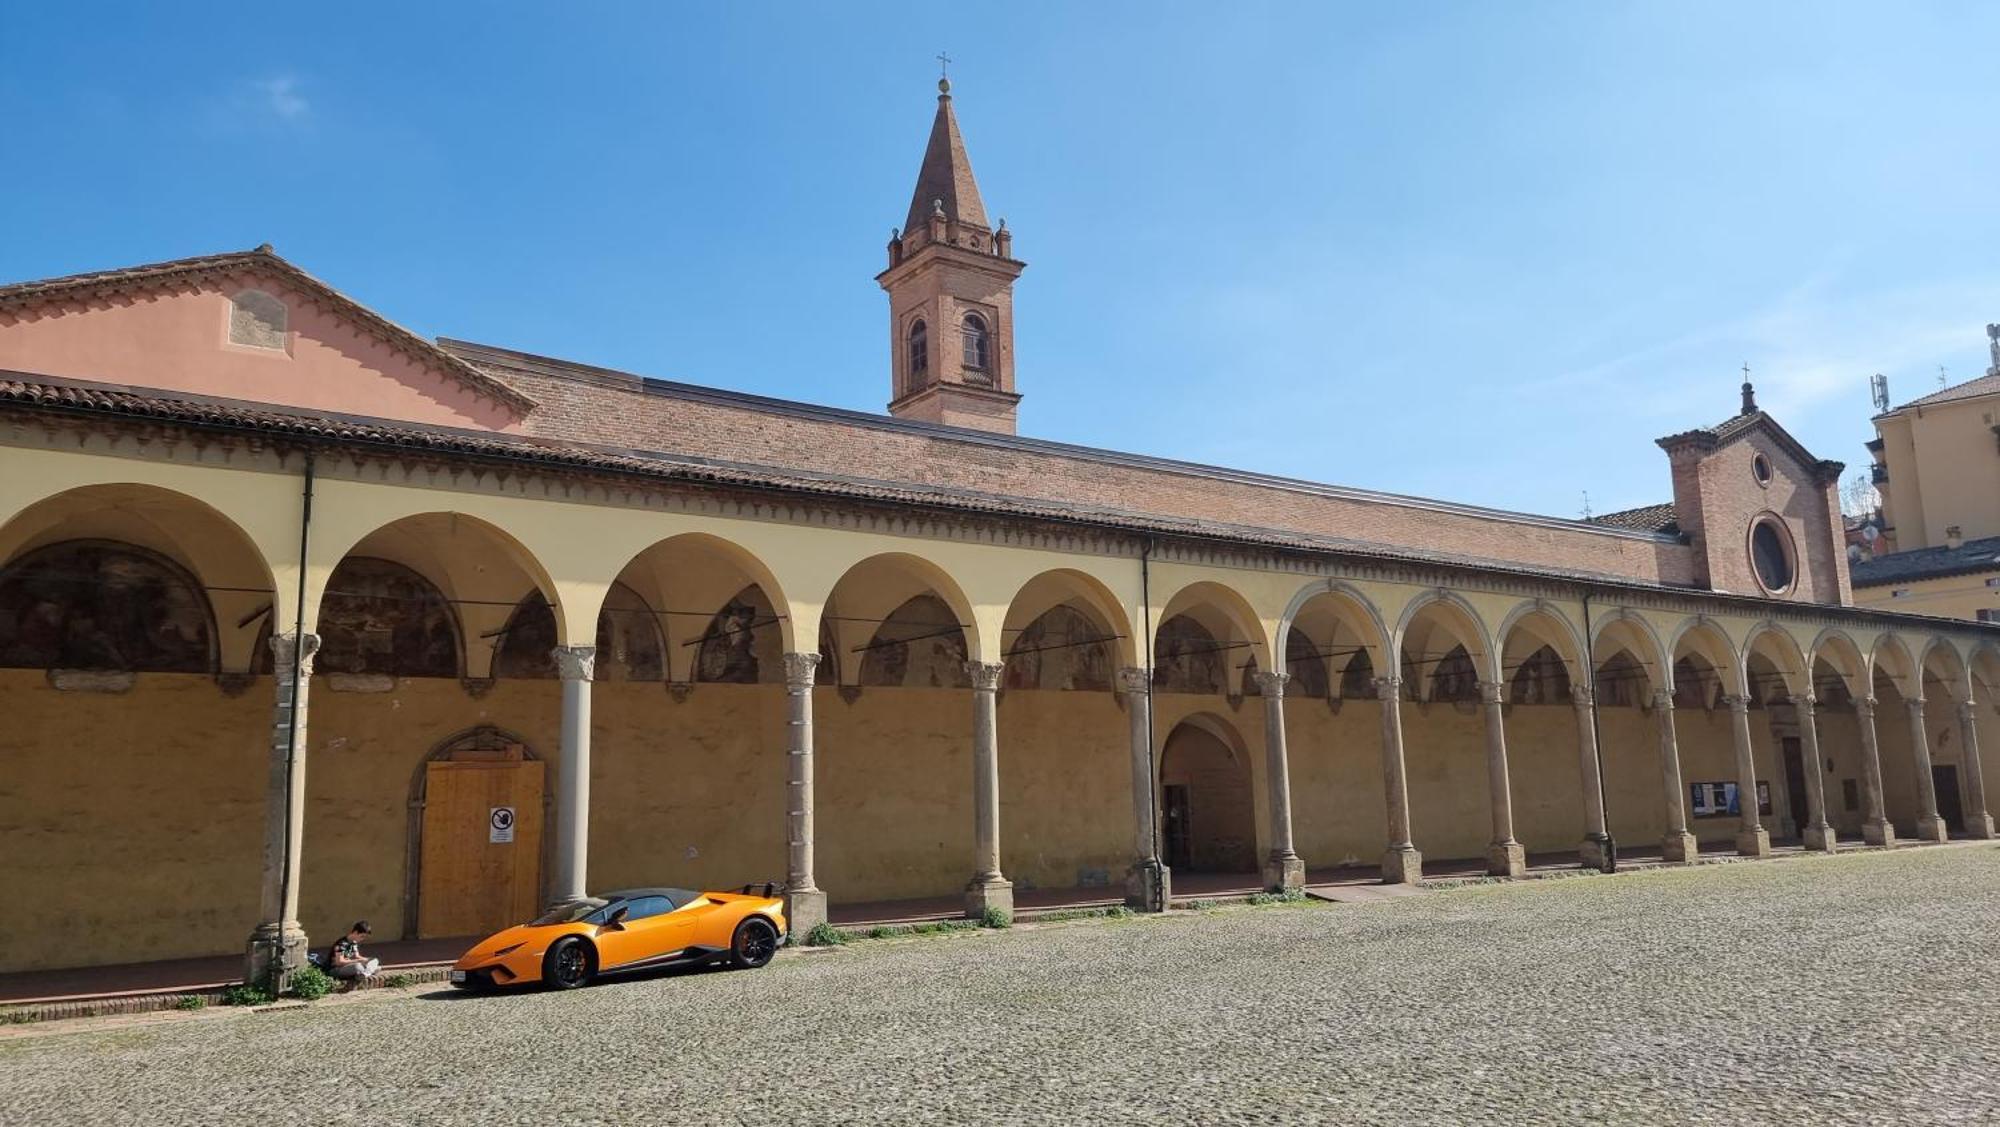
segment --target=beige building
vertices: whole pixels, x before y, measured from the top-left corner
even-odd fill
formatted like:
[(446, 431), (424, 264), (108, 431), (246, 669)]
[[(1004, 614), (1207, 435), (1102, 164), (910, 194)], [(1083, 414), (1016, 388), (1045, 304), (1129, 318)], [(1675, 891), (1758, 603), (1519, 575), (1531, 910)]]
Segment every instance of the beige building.
[(680, 384), (480, 344), (418, 338), (264, 249), (0, 287), (0, 830), (14, 912), (0, 917), (0, 972), (250, 950), (253, 968), (294, 963), (306, 941), (368, 916), (384, 938), (470, 935), (593, 888), (666, 883), (714, 887), (782, 877), (796, 929), (869, 903), (952, 896), (969, 912), (1112, 897), (1158, 911), (1183, 887), (1289, 887), (1343, 873), (1404, 882), (1459, 860), (1503, 877), (1555, 856), (1597, 866), (1613, 851), (1685, 862), (1702, 849), (1764, 855), (1782, 838), (1819, 848), (1993, 833), (1982, 782), (2000, 745), (2000, 631), (1853, 606), (1835, 491), (1840, 466), (1814, 457), (1745, 394), (1726, 420), (1664, 438), (1672, 501), (1587, 522), (1508, 512), (1037, 440), (1017, 434), (1011, 286), (1024, 274), (1009, 233), (988, 224), (948, 97), (941, 97), (906, 228), (889, 246), (888, 414), (861, 413)]
[(1873, 480), (1881, 496), (1881, 534), (1895, 549), (1855, 563), (1853, 577), (1857, 603), (1919, 614), (2000, 622), (2000, 324), (1986, 326), (1992, 362), (1984, 376), (1925, 396), (1875, 416), (1876, 439), (1870, 442)]

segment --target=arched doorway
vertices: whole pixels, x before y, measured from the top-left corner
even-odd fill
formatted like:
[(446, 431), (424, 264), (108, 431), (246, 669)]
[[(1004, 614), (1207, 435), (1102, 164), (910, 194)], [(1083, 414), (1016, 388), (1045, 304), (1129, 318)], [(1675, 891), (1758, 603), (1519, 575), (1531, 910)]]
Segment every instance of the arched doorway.
[(542, 890), (546, 811), (545, 765), (519, 736), (486, 724), (454, 736), (432, 749), (413, 781), (408, 903), (404, 934), (426, 939), (488, 934), (535, 917), (544, 899)]
[(1241, 873), (1257, 871), (1254, 796), (1250, 764), (1241, 741), (1227, 724), (1199, 715), (1183, 721), (1169, 733), (1161, 757), (1163, 832), (1167, 863), (1173, 870), (1200, 873)]

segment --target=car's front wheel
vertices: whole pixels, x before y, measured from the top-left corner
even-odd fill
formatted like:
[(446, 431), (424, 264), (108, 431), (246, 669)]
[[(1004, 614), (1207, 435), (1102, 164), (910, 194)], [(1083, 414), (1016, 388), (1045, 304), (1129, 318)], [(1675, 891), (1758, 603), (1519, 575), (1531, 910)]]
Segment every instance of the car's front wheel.
[(779, 939), (775, 926), (763, 917), (751, 917), (740, 924), (733, 937), (730, 962), (736, 969), (752, 969), (764, 966), (771, 961), (777, 950)]
[(588, 983), (594, 969), (594, 956), (589, 944), (577, 936), (568, 936), (558, 940), (544, 956), (543, 980), (550, 988), (560, 990), (573, 989)]

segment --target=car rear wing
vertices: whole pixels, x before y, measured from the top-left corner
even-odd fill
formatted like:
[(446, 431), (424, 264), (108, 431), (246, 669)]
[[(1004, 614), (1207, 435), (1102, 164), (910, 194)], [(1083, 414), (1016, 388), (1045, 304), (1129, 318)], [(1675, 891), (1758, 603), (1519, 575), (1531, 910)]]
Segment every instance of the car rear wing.
[(738, 894), (746, 896), (755, 896), (760, 895), (765, 898), (775, 898), (787, 890), (781, 882), (766, 881), (761, 884), (752, 883), (743, 885)]

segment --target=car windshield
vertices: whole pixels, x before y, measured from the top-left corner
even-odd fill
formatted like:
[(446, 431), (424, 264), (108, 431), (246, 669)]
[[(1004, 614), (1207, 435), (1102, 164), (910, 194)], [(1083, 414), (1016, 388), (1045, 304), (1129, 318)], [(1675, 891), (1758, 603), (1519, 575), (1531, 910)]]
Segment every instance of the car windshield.
[(587, 897), (556, 906), (532, 922), (531, 926), (545, 926), (579, 921), (607, 905), (607, 900)]

